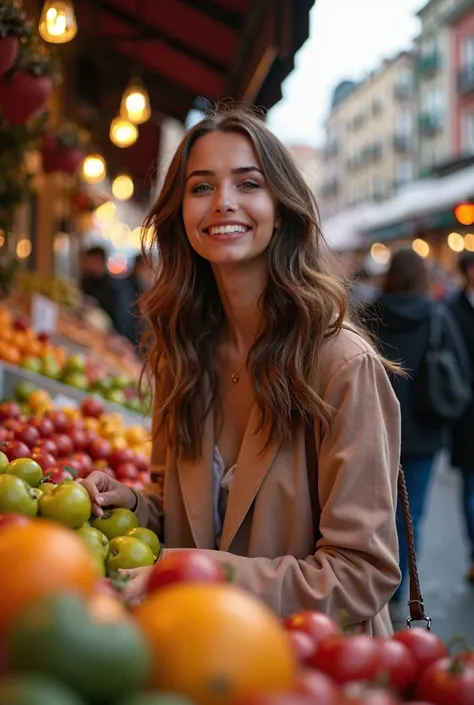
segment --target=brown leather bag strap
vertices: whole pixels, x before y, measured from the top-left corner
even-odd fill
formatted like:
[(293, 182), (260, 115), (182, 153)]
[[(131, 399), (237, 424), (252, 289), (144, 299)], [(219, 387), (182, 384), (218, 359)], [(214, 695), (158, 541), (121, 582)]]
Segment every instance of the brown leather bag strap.
[[(403, 515), (405, 539), (407, 543), (409, 570), (410, 598), (408, 603), (410, 615), (406, 622), (409, 627), (413, 621), (426, 621), (427, 630), (431, 628), (431, 619), (425, 615), (423, 597), (421, 591), (416, 555), (413, 524), (410, 508), (405, 477), (402, 467), (400, 465), (398, 479), (398, 489)], [(305, 448), (308, 484), (311, 503), (315, 541), (320, 538), (320, 518), (321, 510), (319, 501), (318, 482), (318, 466), (313, 423), (309, 422), (305, 424)]]

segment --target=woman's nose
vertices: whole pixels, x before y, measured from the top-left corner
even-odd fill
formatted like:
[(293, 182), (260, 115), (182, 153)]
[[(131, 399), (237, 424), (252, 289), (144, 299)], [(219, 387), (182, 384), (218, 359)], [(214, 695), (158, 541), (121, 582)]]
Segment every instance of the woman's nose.
[(235, 199), (230, 188), (223, 186), (215, 191), (214, 210), (217, 212), (234, 212), (237, 210), (237, 206), (235, 202)]

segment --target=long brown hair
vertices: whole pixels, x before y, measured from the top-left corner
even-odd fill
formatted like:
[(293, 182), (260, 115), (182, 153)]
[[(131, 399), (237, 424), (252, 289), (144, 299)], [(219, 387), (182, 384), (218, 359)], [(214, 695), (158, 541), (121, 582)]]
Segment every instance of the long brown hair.
[(158, 398), (155, 413), (169, 434), (169, 440), (182, 456), (193, 458), (200, 456), (203, 426), (206, 415), (216, 402), (218, 393), (217, 345), (225, 321), (224, 312), (210, 263), (196, 253), (188, 242), (182, 218), (182, 205), (187, 161), (192, 147), (200, 137), (215, 131), (241, 133), (249, 139), (258, 155), (265, 178), (277, 201), (281, 223), (268, 248), (269, 279), (260, 304), (263, 320), (261, 332), (250, 350), (247, 365), (260, 415), (260, 431), (268, 422), (269, 434), (267, 441), (277, 439), (288, 443), (295, 428), (303, 419), (318, 417), (326, 428), (334, 412), (315, 389), (314, 373), (318, 368), (318, 354), (325, 338), (337, 335), (348, 315), (348, 297), (342, 275), (323, 238), (316, 203), (310, 190), (288, 151), (257, 115), (246, 110), (227, 108), (208, 115), (185, 134), (169, 166), (161, 191), (144, 224), (145, 231), (153, 233), (151, 247), (158, 250), (158, 263), (153, 285), (142, 300), (142, 310), (148, 323), (146, 369), (153, 376)]

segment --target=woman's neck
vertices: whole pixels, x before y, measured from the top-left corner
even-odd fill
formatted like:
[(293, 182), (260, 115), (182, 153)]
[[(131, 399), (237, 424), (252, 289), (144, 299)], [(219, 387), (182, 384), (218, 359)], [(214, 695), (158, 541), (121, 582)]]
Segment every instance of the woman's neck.
[(246, 357), (260, 330), (262, 319), (259, 302), (266, 286), (268, 276), (265, 268), (253, 266), (250, 261), (240, 266), (221, 266), (213, 268), (215, 277), (226, 318), (226, 342), (231, 345), (239, 356)]

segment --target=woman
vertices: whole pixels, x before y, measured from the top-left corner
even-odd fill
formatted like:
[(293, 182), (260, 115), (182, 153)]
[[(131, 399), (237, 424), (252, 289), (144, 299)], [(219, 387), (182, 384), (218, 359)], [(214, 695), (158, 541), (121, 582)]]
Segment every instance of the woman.
[[(423, 377), (423, 364), (428, 346), (431, 316), (434, 303), (429, 293), (428, 273), (423, 259), (410, 248), (402, 248), (394, 254), (384, 282), (382, 295), (376, 303), (366, 309), (364, 316), (378, 339), (387, 358), (400, 362), (408, 375), (393, 377), (394, 390), (399, 400), (402, 414), (401, 461), (405, 473), (416, 542), (424, 513), (429, 486), (433, 471), (435, 456), (448, 442), (447, 427), (428, 418), (423, 407), (424, 397), (420, 387)], [(463, 370), (468, 374), (466, 352), (455, 322), (447, 309), (443, 308), (441, 335), (444, 347), (452, 351)], [(401, 599), (408, 570), (408, 560), (401, 507), (397, 510), (397, 525), (400, 547), (400, 566), (402, 574), (402, 582), (395, 595), (395, 603)]]
[[(205, 118), (185, 135), (172, 161), (160, 195), (144, 226), (153, 228), (159, 253), (159, 270), (143, 305), (153, 336), (147, 366), (155, 378), (152, 466), (153, 484), (140, 496), (101, 473), (92, 473), (85, 482), (98, 515), (107, 504), (135, 509), (140, 522), (158, 532), (168, 550), (192, 547), (211, 551), (214, 557), (235, 570), (236, 581), (261, 597), (282, 616), (304, 608), (321, 609), (337, 619), (344, 610), (351, 621), (371, 633), (388, 634), (392, 630), (386, 606), (399, 581), (395, 512), (400, 426), (399, 406), (380, 357), (361, 334), (341, 327), (347, 316), (347, 296), (323, 243), (312, 195), (285, 148), (260, 119), (244, 112), (231, 110)], [(306, 466), (304, 422), (311, 424), (318, 461), (319, 536), (316, 547), (307, 474), (317, 470)], [(131, 592), (136, 595), (143, 587), (147, 572), (142, 570), (132, 583)]]

